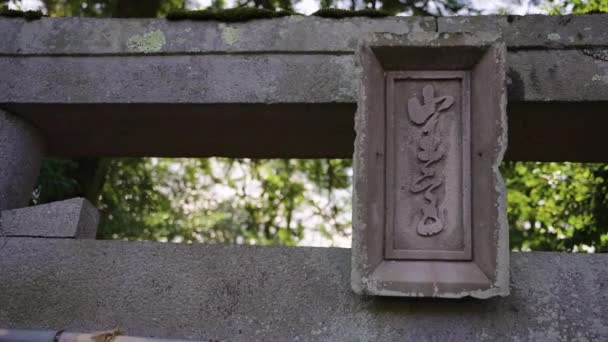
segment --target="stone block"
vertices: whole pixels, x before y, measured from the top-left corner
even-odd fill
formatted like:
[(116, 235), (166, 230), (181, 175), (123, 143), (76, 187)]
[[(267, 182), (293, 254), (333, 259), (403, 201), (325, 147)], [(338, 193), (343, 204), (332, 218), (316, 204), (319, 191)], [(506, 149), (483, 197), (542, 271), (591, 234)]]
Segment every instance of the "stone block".
[(30, 199), (41, 164), (41, 160), (45, 150), (45, 141), (41, 133), (34, 127), (19, 117), (6, 112), (0, 109), (0, 210), (12, 209), (26, 206)]
[(356, 117), (355, 170), (353, 209), (353, 262), (352, 285), (355, 292), (362, 294), (415, 297), (424, 296), (456, 298), (469, 296), (479, 298), (508, 294), (508, 228), (506, 220), (505, 191), (498, 167), (505, 151), (507, 128), (506, 119), (505, 44), (494, 34), (475, 35), (459, 33), (415, 33), (407, 35), (397, 35), (382, 33), (363, 39), (358, 53), (360, 65), (360, 99)]
[(89, 201), (83, 198), (75, 198), (66, 200), (19, 209), (2, 211), (0, 218), (0, 226), (2, 234), (9, 237), (37, 237), (62, 238), (95, 239), (99, 220), (99, 212)]

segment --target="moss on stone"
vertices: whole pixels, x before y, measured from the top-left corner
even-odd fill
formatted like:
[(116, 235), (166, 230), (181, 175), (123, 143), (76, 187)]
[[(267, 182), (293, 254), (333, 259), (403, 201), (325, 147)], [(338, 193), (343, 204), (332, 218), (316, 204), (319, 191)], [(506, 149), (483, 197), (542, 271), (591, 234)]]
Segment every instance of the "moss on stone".
[(130, 51), (135, 52), (152, 53), (161, 51), (166, 42), (166, 40), (163, 32), (159, 30), (154, 31), (150, 32), (140, 35), (136, 35), (130, 38), (127, 43), (127, 47)]
[(326, 18), (335, 18), (333, 19), (356, 17), (361, 17), (378, 18), (390, 16), (392, 15), (390, 13), (382, 10), (367, 9), (359, 10), (350, 10), (331, 8), (327, 8), (325, 9), (321, 9), (311, 15)]
[(257, 8), (233, 8), (235, 9), (215, 10), (210, 9), (189, 11), (187, 10), (175, 10), (168, 13), (166, 17), (169, 20), (213, 20), (225, 22), (242, 22), (257, 19), (275, 18), (288, 16), (294, 14), (294, 13), (287, 11), (275, 11)]
[(6, 8), (0, 8), (0, 16), (3, 17), (20, 18), (24, 18), (27, 20), (35, 20), (40, 19), (43, 15), (41, 11), (26, 11), (14, 10)]

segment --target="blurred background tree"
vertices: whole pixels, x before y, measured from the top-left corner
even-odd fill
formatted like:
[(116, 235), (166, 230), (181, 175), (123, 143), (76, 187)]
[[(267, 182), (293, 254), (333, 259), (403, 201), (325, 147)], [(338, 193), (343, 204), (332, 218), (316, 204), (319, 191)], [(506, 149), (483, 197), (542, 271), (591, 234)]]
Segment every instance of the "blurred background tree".
[[(31, 203), (44, 203), (83, 195), (99, 207), (103, 214), (99, 238), (116, 239), (254, 244), (311, 245), (349, 245), (350, 232), (352, 160), (325, 159), (311, 160), (259, 160), (218, 158), (196, 159), (137, 158), (133, 159), (46, 159)], [(511, 247), (516, 250), (586, 251), (608, 252), (608, 166), (603, 164), (504, 162), (502, 168), (508, 191), (508, 215), (511, 231)], [(608, 0), (530, 0), (496, 1), (493, 7), (486, 6), (491, 2), (459, 0), (319, 0), (316, 8), (382, 9), (393, 14), (416, 15), (451, 15), (495, 12), (508, 15), (513, 8), (534, 9), (541, 12), (555, 14), (608, 12)], [(124, 17), (159, 17), (174, 9), (191, 9), (199, 7), (201, 1), (189, 0), (40, 0), (36, 5), (50, 16)], [(227, 7), (256, 7), (274, 10), (294, 10), (301, 0), (212, 0), (207, 2), (209, 7), (218, 10)], [(31, 6), (36, 0), (9, 1), (12, 7)]]
[(562, 14), (575, 13), (579, 14), (586, 13), (604, 13), (608, 12), (608, 0), (570, 0), (566, 1), (562, 0), (550, 0), (546, 7), (549, 14)]

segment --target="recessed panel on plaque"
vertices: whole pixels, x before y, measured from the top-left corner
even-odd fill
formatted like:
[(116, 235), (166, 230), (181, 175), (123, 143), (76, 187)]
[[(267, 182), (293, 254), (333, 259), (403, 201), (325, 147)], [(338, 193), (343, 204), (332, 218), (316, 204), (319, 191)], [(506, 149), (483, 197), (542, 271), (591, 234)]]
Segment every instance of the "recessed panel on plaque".
[(404, 35), (378, 33), (362, 39), (357, 52), (360, 80), (360, 90), (355, 125), (357, 135), (354, 158), (352, 287), (356, 293), (371, 295), (460, 298), (468, 296), (482, 298), (508, 295), (508, 271), (509, 254), (504, 185), (498, 168), (506, 147), (506, 122), (505, 45), (496, 34), (438, 33), (421, 32)]
[(470, 148), (469, 71), (414, 71), (408, 72), (392, 71), (387, 73), (386, 94), (387, 112), (386, 149), (386, 190), (387, 202), (385, 253), (386, 259), (443, 260), (471, 260), (470, 189)]

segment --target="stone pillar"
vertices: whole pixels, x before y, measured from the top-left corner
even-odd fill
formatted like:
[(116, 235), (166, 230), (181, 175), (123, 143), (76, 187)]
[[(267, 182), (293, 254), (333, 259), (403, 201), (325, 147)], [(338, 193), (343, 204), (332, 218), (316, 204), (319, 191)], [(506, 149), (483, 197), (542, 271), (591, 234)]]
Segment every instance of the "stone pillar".
[(0, 110), (0, 210), (12, 209), (27, 206), (39, 172), (42, 158), (46, 147), (45, 140), (39, 130), (15, 115)]

